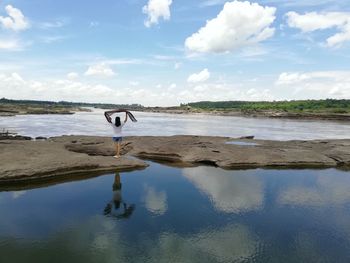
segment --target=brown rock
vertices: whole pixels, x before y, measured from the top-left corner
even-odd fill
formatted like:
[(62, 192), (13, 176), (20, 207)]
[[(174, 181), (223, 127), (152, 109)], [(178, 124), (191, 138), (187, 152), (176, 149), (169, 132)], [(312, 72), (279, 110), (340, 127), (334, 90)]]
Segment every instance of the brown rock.
[[(127, 137), (123, 142), (123, 157), (118, 160), (112, 157), (114, 153), (113, 143), (110, 138), (85, 136), (63, 136), (49, 139), (45, 141), (16, 141), (6, 140), (0, 141), (0, 182), (10, 182), (34, 179), (43, 179), (82, 173), (88, 174), (92, 172), (105, 172), (146, 168), (146, 163), (133, 157), (158, 161), (177, 166), (211, 165), (227, 169), (254, 168), (262, 167), (281, 168), (324, 168), (331, 167), (350, 168), (350, 140), (283, 141), (251, 140), (234, 139), (226, 137), (186, 136), (154, 137), (150, 136), (138, 137)], [(231, 141), (239, 142), (239, 144), (227, 144)]]

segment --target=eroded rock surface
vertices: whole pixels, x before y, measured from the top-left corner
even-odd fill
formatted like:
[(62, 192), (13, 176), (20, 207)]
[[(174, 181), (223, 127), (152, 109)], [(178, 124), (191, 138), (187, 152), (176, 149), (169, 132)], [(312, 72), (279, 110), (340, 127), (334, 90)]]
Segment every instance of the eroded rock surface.
[[(6, 140), (0, 141), (0, 182), (52, 177), (68, 174), (86, 172), (126, 170), (145, 168), (148, 164), (134, 157), (164, 162), (175, 165), (186, 166), (206, 164), (228, 169), (267, 167), (278, 168), (307, 168), (350, 167), (350, 139), (338, 140), (292, 141), (278, 141), (234, 139), (226, 137), (186, 136), (154, 137), (149, 136), (139, 137), (127, 137), (123, 142), (123, 157), (118, 160), (112, 157), (114, 153), (113, 143), (110, 138), (104, 137), (78, 136), (61, 136), (42, 141), (14, 141)], [(227, 144), (231, 141), (250, 142), (246, 144)]]
[(129, 158), (123, 157), (119, 159), (113, 158), (114, 153), (111, 146), (109, 156), (100, 156), (97, 154), (91, 156), (85, 153), (81, 153), (70, 151), (66, 148), (64, 143), (53, 140), (41, 141), (30, 141), (4, 140), (0, 142), (0, 158), (1, 162), (0, 169), (0, 181), (16, 181), (34, 179), (42, 179), (61, 176), (69, 174), (74, 174), (88, 172), (121, 171), (145, 168), (147, 164), (140, 160), (133, 158)]

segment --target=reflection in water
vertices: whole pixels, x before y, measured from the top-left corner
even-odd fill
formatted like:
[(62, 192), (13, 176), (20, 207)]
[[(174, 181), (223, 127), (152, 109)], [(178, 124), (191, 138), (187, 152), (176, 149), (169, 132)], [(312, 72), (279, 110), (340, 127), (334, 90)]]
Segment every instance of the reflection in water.
[[(255, 255), (258, 244), (257, 237), (249, 230), (247, 226), (239, 224), (230, 225), (217, 229), (210, 229), (197, 233), (185, 235), (168, 232), (160, 232), (156, 238), (150, 238), (141, 234), (132, 242), (127, 242), (122, 230), (115, 221), (111, 220), (107, 221), (99, 216), (95, 216), (77, 224), (73, 230), (66, 229), (51, 236), (43, 243), (38, 247), (29, 242), (21, 242), (21, 245), (14, 239), (2, 244), (2, 248), (0, 258), (1, 262), (9, 262), (4, 259), (11, 259), (11, 263), (20, 262), (122, 262), (189, 262), (193, 263), (214, 262), (245, 262), (245, 260), (252, 260)], [(47, 254), (41, 254), (44, 250)], [(66, 253), (58, 253), (62, 251)], [(43, 261), (39, 261), (42, 257)]]
[[(26, 191), (25, 195), (15, 198), (20, 193), (10, 192), (0, 192), (0, 262), (9, 262), (13, 263), (32, 262), (68, 263), (72, 262), (201, 262), (260, 262), (264, 263), (295, 262), (350, 262), (350, 195), (347, 190), (350, 183), (349, 172), (332, 169), (322, 170), (271, 170), (225, 171), (218, 168), (202, 167), (179, 169), (151, 163), (150, 167), (142, 171), (135, 171), (120, 175), (116, 173), (80, 181), (65, 183)], [(110, 189), (113, 181), (113, 198), (106, 206), (105, 217), (101, 212), (101, 203), (111, 199)], [(131, 199), (137, 206), (137, 212), (130, 208)], [(115, 218), (128, 218), (128, 220), (115, 220)]]
[(25, 195), (26, 191), (16, 191), (12, 193), (12, 197), (15, 199), (19, 198), (24, 195)]
[(350, 183), (350, 175), (345, 173), (341, 174), (324, 174), (324, 172), (315, 178), (315, 183), (306, 186), (302, 184), (290, 186), (279, 194), (278, 203), (285, 205), (317, 206), (324, 206), (328, 205), (333, 206), (346, 204), (346, 203), (350, 202), (350, 193), (349, 189)]
[(133, 204), (129, 205), (123, 200), (122, 195), (122, 185), (119, 172), (115, 173), (114, 181), (112, 189), (113, 189), (113, 196), (112, 200), (108, 203), (104, 210), (104, 215), (112, 216), (113, 217), (119, 219), (129, 218), (131, 216), (135, 209), (135, 205)]
[(165, 191), (158, 191), (153, 188), (153, 187), (146, 185), (145, 186), (145, 205), (148, 210), (152, 213), (156, 215), (162, 215), (166, 212), (167, 208), (167, 196)]
[(229, 172), (224, 170), (211, 167), (199, 167), (195, 168), (184, 168), (182, 174), (192, 182), (193, 182), (195, 186), (207, 195), (208, 195), (214, 206), (217, 210), (229, 213), (239, 213), (261, 209), (264, 197), (263, 187), (263, 183), (259, 177), (246, 171), (244, 172), (237, 171), (233, 172)]
[(228, 225), (224, 227), (212, 230), (208, 229), (201, 232), (185, 236), (173, 233), (161, 233), (157, 242), (150, 251), (152, 258), (156, 258), (158, 262), (241, 262), (253, 259), (258, 244), (257, 237), (249, 231), (247, 227), (238, 223), (237, 225)]

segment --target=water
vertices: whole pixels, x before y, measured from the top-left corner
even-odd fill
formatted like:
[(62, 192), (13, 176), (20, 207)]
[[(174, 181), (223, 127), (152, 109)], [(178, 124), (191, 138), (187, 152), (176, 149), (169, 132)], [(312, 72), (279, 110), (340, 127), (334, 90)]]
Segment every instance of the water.
[[(186, 115), (134, 112), (138, 122), (136, 123), (129, 122), (123, 129), (125, 135), (142, 135), (163, 136), (184, 134), (191, 135), (203, 135), (236, 137), (254, 135), (259, 139), (287, 140), (296, 139), (304, 140), (313, 139), (339, 139), (350, 138), (350, 124), (347, 122), (337, 122), (314, 120), (300, 120), (234, 117), (220, 116), (192, 115)], [(95, 110), (92, 112), (79, 112), (73, 115), (21, 115), (14, 117), (0, 117), (0, 129), (4, 128), (17, 133), (34, 137), (39, 136), (44, 136), (48, 137), (55, 136), (72, 134), (77, 135), (86, 135), (111, 136), (111, 129), (106, 123), (102, 110)]]
[(350, 173), (333, 169), (321, 170), (264, 170), (228, 171), (210, 167), (184, 168), (172, 168), (152, 163), (147, 170), (107, 175), (90, 179), (30, 189), (23, 188), (12, 191), (0, 193), (0, 262), (159, 262), (344, 262), (350, 262)]

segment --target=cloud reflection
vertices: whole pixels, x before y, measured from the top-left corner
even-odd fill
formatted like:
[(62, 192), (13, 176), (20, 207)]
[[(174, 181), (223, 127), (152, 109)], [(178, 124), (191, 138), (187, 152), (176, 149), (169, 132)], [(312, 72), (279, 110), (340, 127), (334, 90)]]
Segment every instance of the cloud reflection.
[(147, 210), (156, 215), (162, 215), (166, 212), (168, 207), (167, 202), (167, 196), (165, 191), (158, 191), (153, 188), (153, 187), (146, 185), (145, 188), (145, 205), (147, 209)]
[[(315, 183), (309, 186), (301, 185), (295, 186), (291, 186), (279, 194), (278, 201), (280, 204), (287, 205), (301, 205), (310, 206), (341, 205), (350, 202), (350, 193), (349, 189), (350, 181), (350, 176), (345, 173), (329, 173), (325, 174), (324, 172), (316, 177)], [(328, 170), (331, 172), (334, 170)]]
[(183, 236), (173, 233), (163, 233), (159, 236), (158, 243), (154, 245), (150, 253), (152, 258), (156, 258), (158, 262), (233, 262), (237, 260), (243, 261), (252, 257), (255, 253), (258, 242), (257, 237), (251, 233), (246, 226), (239, 224), (235, 224), (210, 231), (207, 230), (202, 232), (187, 236)]
[(183, 169), (183, 175), (187, 178), (199, 189), (209, 197), (217, 210), (228, 213), (238, 213), (256, 210), (260, 209), (263, 204), (264, 195), (263, 182), (259, 177), (246, 171), (244, 172), (237, 171), (231, 172), (211, 167), (206, 167), (189, 168)]
[(12, 198), (15, 199), (16, 199), (24, 195), (24, 193), (25, 195), (27, 191), (14, 191), (16, 192), (12, 192)]

